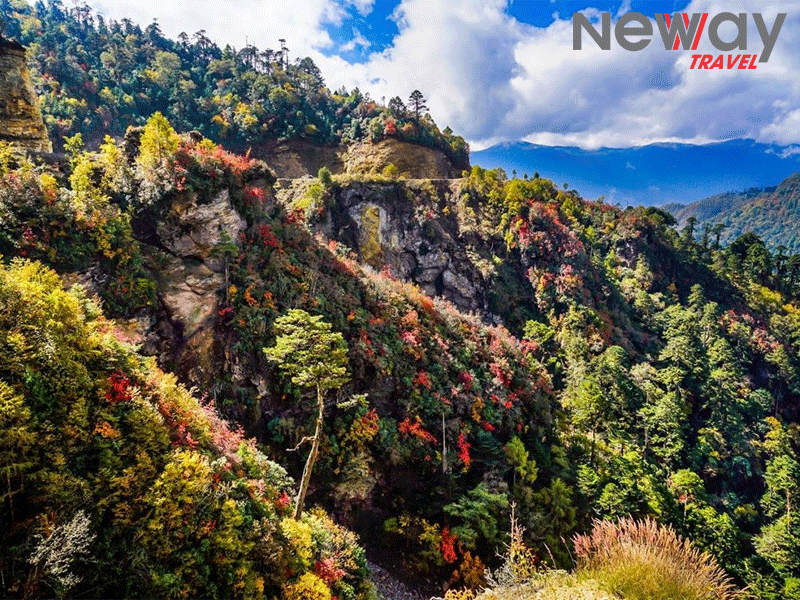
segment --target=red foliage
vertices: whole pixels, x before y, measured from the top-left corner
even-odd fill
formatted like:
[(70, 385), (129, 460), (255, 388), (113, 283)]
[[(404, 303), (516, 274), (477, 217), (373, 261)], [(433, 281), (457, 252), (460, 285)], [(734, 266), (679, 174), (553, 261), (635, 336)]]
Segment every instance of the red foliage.
[(265, 191), (261, 188), (250, 186), (246, 188), (245, 193), (247, 199), (263, 204), (265, 201)]
[(327, 557), (316, 562), (315, 567), (315, 574), (326, 583), (329, 584), (335, 583), (345, 576), (346, 572), (337, 566), (332, 558)]
[(457, 559), (455, 544), (457, 541), (457, 536), (456, 536), (450, 532), (449, 528), (445, 527), (441, 533), (441, 543), (440, 548), (444, 561), (449, 564), (454, 563)]
[(262, 241), (266, 247), (271, 248), (280, 248), (280, 243), (278, 239), (270, 227), (266, 224), (262, 224), (259, 228), (259, 231)]
[(29, 226), (25, 226), (23, 230), (23, 237), (25, 241), (28, 245), (34, 245), (36, 242), (36, 237)]
[(378, 433), (380, 426), (379, 417), (375, 409), (373, 408), (359, 419), (360, 421), (361, 428), (364, 433), (374, 437)]
[(458, 456), (464, 465), (464, 469), (466, 472), (470, 468), (472, 460), (469, 452), (471, 445), (466, 439), (464, 432), (460, 432), (457, 442)]
[(419, 371), (413, 382), (415, 386), (422, 386), (430, 390), (432, 385), (429, 375), (424, 371)]
[(486, 421), (485, 421), (481, 423), (482, 428), (487, 432), (491, 432), (495, 431), (495, 427), (490, 423)]
[(289, 496), (285, 492), (276, 500), (275, 505), (277, 509), (284, 509), (290, 506), (291, 500)]
[(492, 362), (490, 366), (490, 370), (495, 377), (504, 387), (508, 388), (510, 385), (510, 378), (501, 365), (496, 362)]
[(469, 391), (472, 387), (473, 377), (471, 373), (467, 371), (461, 371), (458, 376), (459, 381), (464, 384), (465, 390)]
[(130, 386), (130, 379), (121, 372), (115, 372), (109, 377), (110, 388), (106, 393), (105, 398), (113, 403), (117, 403), (130, 401), (132, 399), (132, 395), (129, 390)]
[(421, 420), (419, 416), (417, 416), (415, 422), (412, 423), (409, 417), (406, 417), (398, 426), (399, 431), (404, 434), (416, 437), (424, 441), (432, 444), (436, 444), (436, 438), (430, 433), (423, 428)]
[(200, 443), (193, 439), (190, 431), (188, 431), (186, 423), (180, 421), (176, 428), (176, 438), (173, 442), (173, 446), (184, 446), (193, 449), (197, 449)]
[(395, 122), (392, 118), (386, 121), (384, 131), (384, 135), (396, 135), (397, 132)]

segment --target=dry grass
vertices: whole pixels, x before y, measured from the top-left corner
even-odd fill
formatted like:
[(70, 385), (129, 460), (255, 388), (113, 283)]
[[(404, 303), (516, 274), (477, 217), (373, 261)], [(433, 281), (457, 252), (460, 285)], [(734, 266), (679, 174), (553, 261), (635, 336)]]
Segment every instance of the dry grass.
[(709, 554), (700, 551), (688, 541), (677, 535), (673, 529), (650, 520), (638, 521), (631, 519), (623, 519), (617, 522), (595, 521), (591, 534), (575, 536), (574, 541), (578, 562), (577, 577), (599, 581), (612, 594), (631, 600), (731, 600), (743, 597), (726, 574)]
[[(477, 600), (615, 600), (598, 582), (588, 580), (579, 581), (573, 574), (562, 571), (544, 569), (535, 555), (523, 542), (523, 531), (514, 518), (512, 511), (511, 528), (511, 539), (506, 551), (502, 567), (488, 576), (490, 588), (474, 598)], [(471, 597), (463, 592), (448, 593), (444, 600), (471, 600)]]

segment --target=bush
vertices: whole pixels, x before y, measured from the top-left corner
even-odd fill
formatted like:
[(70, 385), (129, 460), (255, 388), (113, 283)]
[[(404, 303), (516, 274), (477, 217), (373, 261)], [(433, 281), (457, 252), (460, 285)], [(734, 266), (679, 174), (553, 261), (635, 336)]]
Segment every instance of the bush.
[(333, 184), (332, 174), (330, 170), (326, 167), (321, 167), (318, 172), (318, 178), (320, 182), (326, 189), (331, 187)]
[(305, 573), (296, 582), (284, 586), (284, 597), (288, 600), (331, 600), (331, 595), (330, 591), (323, 581), (317, 576), (311, 573)]

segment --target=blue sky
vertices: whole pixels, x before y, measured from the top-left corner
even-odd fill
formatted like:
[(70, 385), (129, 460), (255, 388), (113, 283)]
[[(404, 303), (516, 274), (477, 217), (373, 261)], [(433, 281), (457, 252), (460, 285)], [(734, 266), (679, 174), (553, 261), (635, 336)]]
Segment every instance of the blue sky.
[[(169, 36), (203, 29), (219, 44), (243, 47), (246, 40), (260, 47), (277, 47), (279, 38), (286, 38), (291, 58), (310, 56), (318, 63), (330, 88), (357, 87), (379, 100), (397, 95), (405, 99), (416, 88), (427, 97), (432, 116), (442, 128), (448, 124), (478, 149), (498, 142), (520, 140), (549, 145), (574, 145), (586, 148), (639, 146), (657, 142), (705, 143), (733, 139), (749, 139), (793, 147), (800, 144), (800, 18), (800, 0), (562, 0), (307, 0), (291, 2), (276, 0), (89, 0), (90, 4), (111, 18), (129, 17), (144, 25), (156, 18)], [(667, 51), (658, 39), (642, 52), (627, 52), (614, 43), (610, 51), (601, 51), (589, 42), (581, 52), (572, 50), (572, 14), (578, 10), (597, 20), (601, 11), (612, 12), (612, 22), (627, 11), (640, 11), (649, 17), (662, 12), (761, 12), (769, 26), (780, 11), (788, 14), (769, 62), (749, 71), (702, 71), (690, 69), (692, 51)], [(763, 45), (751, 18), (748, 30), (748, 52), (760, 52)], [(704, 36), (698, 52), (719, 54)]]
[[(390, 47), (399, 30), (393, 14), (400, 4), (401, 0), (375, 0), (370, 12), (362, 15), (356, 6), (351, 5), (346, 7), (346, 17), (339, 23), (329, 23), (324, 26), (334, 43), (323, 51), (327, 56), (338, 55), (353, 63), (365, 62), (371, 53), (383, 51)], [(566, 16), (591, 8), (616, 14), (622, 9), (651, 15), (657, 12), (665, 12), (672, 13), (681, 11), (689, 4), (689, 0), (642, 0), (624, 3), (620, 0), (557, 0), (553, 2), (549, 0), (516, 0), (509, 3), (507, 13), (518, 21), (540, 28), (546, 28), (555, 21), (555, 14)], [(370, 44), (367, 46), (358, 42), (359, 36)]]

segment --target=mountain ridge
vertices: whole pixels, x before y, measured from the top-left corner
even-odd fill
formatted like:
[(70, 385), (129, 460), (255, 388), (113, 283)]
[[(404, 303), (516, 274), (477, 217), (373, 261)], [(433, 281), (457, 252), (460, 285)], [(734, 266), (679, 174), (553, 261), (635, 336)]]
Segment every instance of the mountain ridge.
[(577, 190), (585, 197), (594, 198), (604, 196), (608, 203), (626, 205), (662, 205), (672, 203), (686, 204), (712, 195), (755, 187), (766, 187), (800, 170), (800, 157), (787, 148), (745, 140), (733, 140), (702, 145), (667, 143), (630, 148), (604, 148), (588, 151), (577, 147), (562, 147), (542, 146), (525, 142), (512, 142), (471, 153), (472, 162), (488, 168), (503, 167), (509, 174), (514, 169), (520, 177), (525, 173), (531, 176), (536, 173)]
[(673, 213), (681, 226), (686, 225), (691, 217), (696, 219), (696, 230), (698, 234), (707, 226), (724, 226), (720, 239), (723, 244), (728, 244), (737, 238), (747, 233), (754, 233), (764, 241), (766, 245), (774, 251), (782, 246), (791, 254), (800, 253), (800, 173), (794, 173), (775, 186), (771, 186), (762, 190), (752, 189), (743, 192), (710, 197), (685, 206), (674, 207)]

